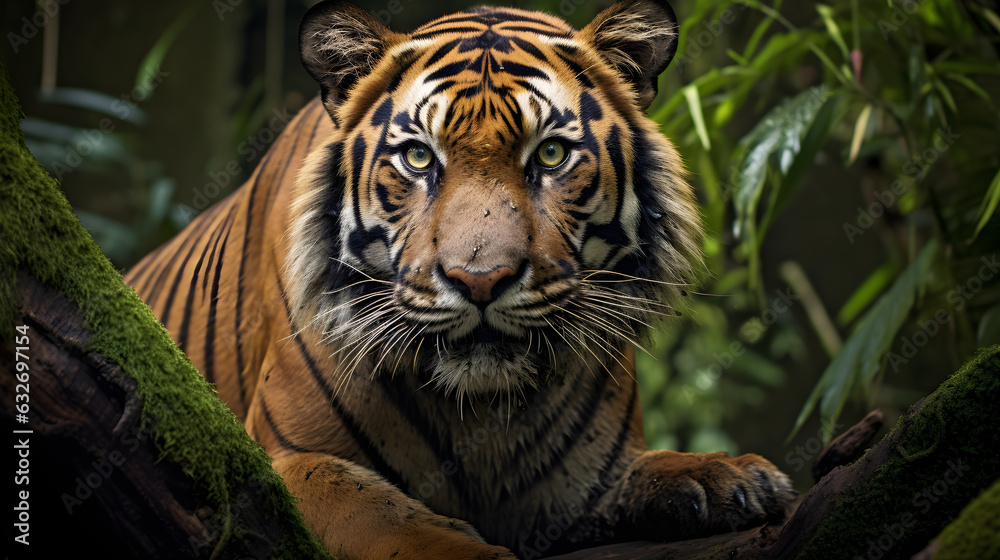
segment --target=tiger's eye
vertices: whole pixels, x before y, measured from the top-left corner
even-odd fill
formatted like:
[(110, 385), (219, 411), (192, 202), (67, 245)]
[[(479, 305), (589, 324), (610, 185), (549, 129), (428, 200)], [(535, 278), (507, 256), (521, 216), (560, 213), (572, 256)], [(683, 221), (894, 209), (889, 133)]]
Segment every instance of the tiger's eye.
[(538, 149), (537, 154), (538, 159), (541, 164), (547, 167), (554, 167), (563, 162), (566, 156), (566, 151), (561, 142), (554, 140), (550, 140), (541, 144)]
[(434, 157), (432, 152), (425, 144), (416, 143), (408, 148), (405, 154), (406, 163), (415, 170), (421, 171), (427, 169), (433, 163)]

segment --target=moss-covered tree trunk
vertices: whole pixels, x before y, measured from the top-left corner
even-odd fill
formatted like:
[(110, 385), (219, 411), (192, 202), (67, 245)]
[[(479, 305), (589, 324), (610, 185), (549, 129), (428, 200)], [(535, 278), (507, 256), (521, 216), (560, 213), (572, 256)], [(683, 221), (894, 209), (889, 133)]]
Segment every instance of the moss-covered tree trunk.
[(304, 526), (292, 499), (261, 448), (250, 440), (240, 423), (172, 342), (168, 334), (97, 247), (73, 213), (59, 187), (27, 150), (19, 122), (20, 110), (4, 70), (0, 66), (0, 389), (3, 395), (0, 410), (9, 434), (7, 448), (14, 451), (14, 507), (14, 541), (7, 548), (12, 558), (55, 558), (68, 553), (105, 553), (107, 558), (208, 558), (329, 557)]
[[(292, 500), (263, 450), (251, 441), (244, 430), (82, 228), (56, 184), (27, 151), (19, 125), (19, 109), (4, 72), (0, 68), (0, 386), (3, 396), (0, 413), (7, 423), (15, 467), (15, 527), (11, 557), (45, 557), (85, 551), (117, 558), (327, 558), (303, 525)], [(778, 558), (908, 558), (926, 547), (984, 488), (991, 487), (943, 534), (935, 550), (939, 558), (991, 558), (1000, 550), (997, 520), (1000, 466), (1000, 347), (984, 351), (933, 395), (914, 406), (889, 435), (852, 466), (835, 469), (811, 490), (787, 524), (677, 543), (630, 543), (577, 552), (564, 558), (650, 558), (749, 559)]]

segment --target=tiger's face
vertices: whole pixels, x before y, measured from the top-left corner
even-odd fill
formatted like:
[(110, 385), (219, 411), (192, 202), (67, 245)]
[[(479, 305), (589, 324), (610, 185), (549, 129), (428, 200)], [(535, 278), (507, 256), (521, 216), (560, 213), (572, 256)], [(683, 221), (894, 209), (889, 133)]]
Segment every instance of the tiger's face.
[(311, 156), (298, 183), (291, 232), (292, 250), (286, 271), (297, 322), (321, 329), (337, 354), (345, 376), (362, 366), (373, 373), (413, 370), (443, 391), (463, 395), (487, 395), (538, 386), (568, 363), (626, 361), (625, 345), (637, 342), (651, 317), (670, 312), (662, 296), (689, 278), (698, 261), (699, 220), (675, 150), (642, 113), (655, 94), (656, 77), (670, 59), (675, 38), (670, 10), (657, 2), (617, 3), (580, 32), (548, 14), (510, 9), (480, 8), (438, 19), (405, 36), (391, 32), (363, 12), (343, 5), (313, 9), (303, 22), (303, 61), (320, 84), (337, 132), (327, 147)]

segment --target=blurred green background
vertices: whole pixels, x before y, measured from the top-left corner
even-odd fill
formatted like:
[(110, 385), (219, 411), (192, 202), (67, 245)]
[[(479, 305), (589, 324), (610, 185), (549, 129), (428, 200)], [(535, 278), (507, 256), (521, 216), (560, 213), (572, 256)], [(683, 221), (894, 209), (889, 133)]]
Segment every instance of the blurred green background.
[[(995, 211), (1000, 199), (1000, 19), (996, 2), (972, 0), (834, 0), (827, 2), (673, 0), (680, 23), (680, 47), (649, 113), (682, 151), (710, 233), (705, 243), (709, 275), (689, 296), (683, 318), (663, 322), (637, 357), (649, 445), (694, 451), (760, 452), (793, 476), (800, 490), (809, 488), (808, 466), (825, 440), (840, 433), (875, 406), (884, 409), (889, 427), (906, 407), (930, 391), (980, 346), (1000, 342), (1000, 222)], [(297, 23), (310, 1), (234, 0), (160, 2), (55, 0), (5, 2), (0, 9), (5, 45), (0, 54), (23, 105), (28, 146), (58, 179), (81, 219), (118, 267), (127, 268), (245, 180), (285, 121), (318, 91), (297, 60)], [(410, 30), (433, 17), (473, 5), (462, 0), (378, 0), (357, 3), (397, 30)], [(584, 0), (535, 0), (508, 4), (548, 10), (582, 27), (607, 3)]]

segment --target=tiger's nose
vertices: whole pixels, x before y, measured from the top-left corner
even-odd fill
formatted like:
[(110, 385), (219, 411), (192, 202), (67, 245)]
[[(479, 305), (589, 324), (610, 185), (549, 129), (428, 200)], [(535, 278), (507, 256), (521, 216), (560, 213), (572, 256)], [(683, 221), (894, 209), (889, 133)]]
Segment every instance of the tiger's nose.
[[(502, 266), (491, 271), (482, 273), (473, 273), (459, 267), (453, 268), (446, 272), (445, 276), (450, 279), (453, 286), (460, 292), (473, 302), (482, 304), (487, 303), (498, 297), (513, 284), (512, 277), (516, 276), (516, 271), (510, 267)], [(506, 278), (512, 279), (505, 282), (500, 281)]]

